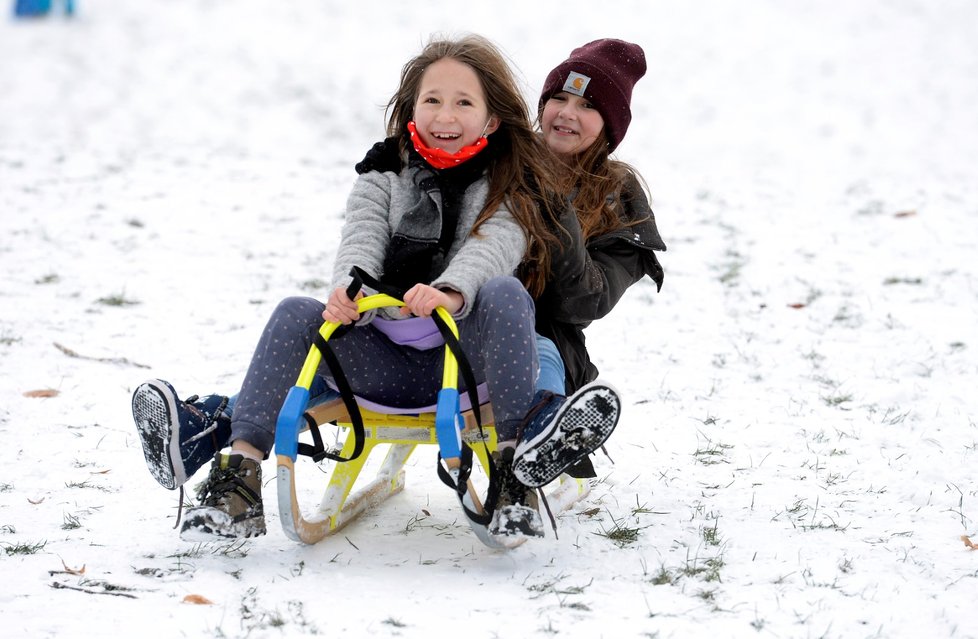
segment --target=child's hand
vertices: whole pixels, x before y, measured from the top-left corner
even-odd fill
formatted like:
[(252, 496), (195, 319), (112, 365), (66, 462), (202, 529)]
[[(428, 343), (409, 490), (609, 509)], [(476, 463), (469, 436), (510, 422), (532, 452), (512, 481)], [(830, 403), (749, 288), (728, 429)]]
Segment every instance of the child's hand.
[(461, 294), (455, 291), (448, 290), (444, 291), (424, 284), (417, 284), (405, 294), (404, 299), (406, 306), (401, 308), (401, 315), (413, 314), (420, 317), (430, 317), (436, 307), (442, 306), (451, 314), (456, 313), (462, 306), (464, 300)]
[[(356, 302), (348, 298), (345, 288), (337, 288), (331, 294), (322, 315), (323, 319), (327, 321), (340, 323), (346, 325), (357, 320), (360, 316)], [(359, 299), (363, 295), (361, 291), (356, 298)]]

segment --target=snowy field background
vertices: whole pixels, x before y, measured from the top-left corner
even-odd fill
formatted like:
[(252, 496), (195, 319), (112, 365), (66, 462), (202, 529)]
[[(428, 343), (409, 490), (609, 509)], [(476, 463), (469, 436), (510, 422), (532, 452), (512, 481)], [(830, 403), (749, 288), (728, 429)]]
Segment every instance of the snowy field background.
[[(978, 637), (978, 557), (961, 538), (978, 538), (978, 266), (978, 5), (966, 0), (612, 2), (374, 3), (250, 0), (81, 0), (74, 20), (0, 21), (0, 442), (0, 615), (4, 637), (188, 636), (567, 637)], [(434, 476), (434, 450), (421, 450), (410, 460), (406, 491), (332, 538), (310, 547), (287, 540), (278, 521), (274, 485), (266, 486), (269, 535), (236, 544), (189, 545), (172, 530), (177, 499), (146, 472), (128, 407), (132, 389), (149, 376), (169, 379), (181, 394), (237, 390), (262, 324), (280, 297), (300, 293), (323, 296), (354, 163), (383, 132), (383, 109), (403, 64), (433, 34), (473, 31), (490, 37), (510, 55), (533, 102), (546, 73), (577, 45), (607, 35), (639, 42), (648, 54), (649, 73), (635, 88), (632, 127), (616, 155), (640, 168), (650, 184), (660, 229), (668, 247), (662, 293), (647, 281), (633, 288), (612, 315), (588, 330), (589, 345), (602, 371), (625, 395), (626, 411), (588, 499), (559, 520), (559, 534), (504, 554), (485, 550), (465, 528), (453, 497)]]

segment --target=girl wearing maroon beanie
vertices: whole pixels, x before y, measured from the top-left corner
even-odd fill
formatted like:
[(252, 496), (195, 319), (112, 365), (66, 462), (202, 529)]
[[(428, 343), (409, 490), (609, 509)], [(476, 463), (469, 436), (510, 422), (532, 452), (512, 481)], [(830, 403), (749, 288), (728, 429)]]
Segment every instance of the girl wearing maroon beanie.
[[(664, 273), (654, 252), (666, 249), (657, 229), (642, 178), (634, 168), (610, 156), (623, 139), (631, 121), (630, 105), (633, 86), (646, 72), (645, 54), (639, 45), (616, 39), (599, 39), (572, 50), (571, 55), (548, 74), (538, 103), (538, 118), (542, 136), (562, 167), (563, 191), (572, 205), (559, 219), (560, 246), (552, 253), (546, 288), (536, 299), (536, 331), (555, 343), (565, 366), (565, 384), (568, 395), (597, 377), (598, 372), (586, 349), (583, 330), (592, 322), (608, 314), (630, 286), (649, 275), (660, 290)], [(572, 470), (579, 476), (595, 476), (588, 458)], [(513, 471), (520, 477), (520, 460), (527, 451), (517, 448)]]

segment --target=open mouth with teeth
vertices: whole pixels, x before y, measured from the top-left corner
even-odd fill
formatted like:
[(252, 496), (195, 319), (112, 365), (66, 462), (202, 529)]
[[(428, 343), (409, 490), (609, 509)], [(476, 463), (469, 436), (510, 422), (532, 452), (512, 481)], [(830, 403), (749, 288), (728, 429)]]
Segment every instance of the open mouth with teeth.
[(553, 126), (553, 129), (556, 133), (564, 135), (577, 135), (577, 132), (572, 129), (564, 127), (558, 126)]
[(429, 134), (432, 147), (446, 151), (451, 152), (455, 151), (455, 146), (459, 143), (459, 139), (462, 137), (462, 133), (451, 133), (444, 131), (433, 131)]
[(441, 132), (432, 132), (431, 135), (433, 142), (437, 142), (432, 146), (443, 146), (436, 143), (441, 142), (448, 146), (460, 139), (461, 134), (457, 133)]

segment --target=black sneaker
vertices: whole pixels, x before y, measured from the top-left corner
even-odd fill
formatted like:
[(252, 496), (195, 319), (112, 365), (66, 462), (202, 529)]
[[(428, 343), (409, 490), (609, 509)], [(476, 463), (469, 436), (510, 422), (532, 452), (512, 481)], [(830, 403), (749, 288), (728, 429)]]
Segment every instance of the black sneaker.
[(536, 493), (522, 484), (514, 475), (512, 470), (513, 448), (507, 448), (501, 452), (493, 452), (496, 473), (500, 484), (500, 491), (488, 530), (490, 535), (507, 538), (526, 537), (544, 537), (543, 522), (539, 512), (539, 505)]
[(175, 489), (183, 485), (197, 470), (213, 458), (216, 452), (225, 446), (230, 436), (230, 417), (225, 411), (228, 399), (222, 396), (212, 395), (199, 399), (196, 395), (182, 402), (170, 384), (162, 380), (153, 379), (141, 384), (132, 395), (132, 412), (148, 468), (155, 479), (167, 489)]
[(603, 445), (617, 425), (622, 407), (617, 391), (607, 383), (595, 381), (584, 386), (568, 398), (545, 391), (537, 392), (535, 405), (529, 413), (514, 456), (513, 473), (522, 484), (532, 488), (541, 487), (558, 478), (560, 474)]
[(217, 453), (214, 458), (209, 475), (196, 494), (202, 505), (187, 510), (179, 536), (186, 541), (212, 541), (216, 538), (243, 538), (264, 535), (266, 531), (261, 493), (261, 468), (260, 463), (237, 454)]

